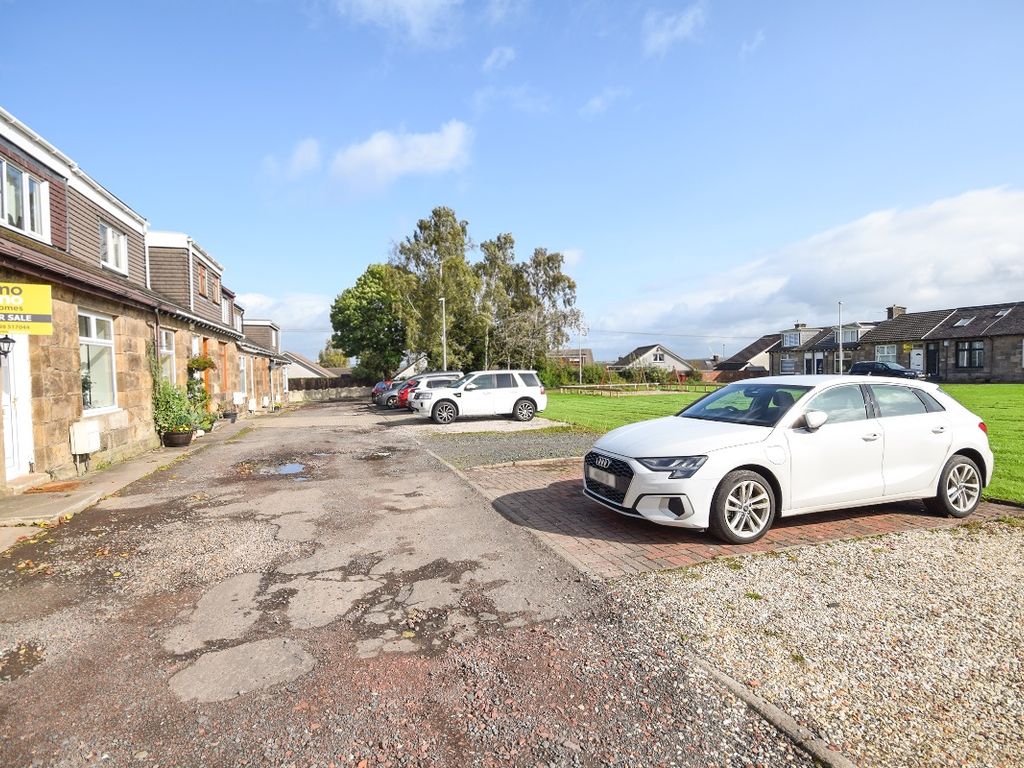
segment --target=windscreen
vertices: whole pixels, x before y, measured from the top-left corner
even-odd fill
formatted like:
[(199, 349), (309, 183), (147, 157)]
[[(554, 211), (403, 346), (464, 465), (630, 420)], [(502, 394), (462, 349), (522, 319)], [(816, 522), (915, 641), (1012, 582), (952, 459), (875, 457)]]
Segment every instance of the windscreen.
[(725, 387), (698, 401), (679, 413), (679, 417), (770, 427), (774, 427), (786, 412), (805, 394), (809, 391), (811, 387), (780, 384), (760, 384), (739, 382)]

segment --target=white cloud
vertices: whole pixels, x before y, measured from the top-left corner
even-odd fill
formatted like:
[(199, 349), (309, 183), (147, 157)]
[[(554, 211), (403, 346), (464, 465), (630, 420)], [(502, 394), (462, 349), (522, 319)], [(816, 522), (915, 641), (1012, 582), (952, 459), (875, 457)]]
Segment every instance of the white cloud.
[(576, 248), (566, 248), (559, 251), (564, 256), (564, 263), (567, 268), (574, 268), (580, 264), (584, 257), (584, 253), (582, 249)]
[(451, 40), (455, 16), (463, 0), (335, 0), (338, 11), (360, 23), (369, 24), (400, 34), (421, 45), (443, 45)]
[(515, 59), (516, 55), (514, 48), (507, 46), (500, 46), (493, 49), (483, 63), (482, 68), (484, 72), (490, 72), (500, 70), (507, 66)]
[(663, 56), (676, 43), (694, 39), (707, 20), (702, 3), (697, 3), (677, 13), (669, 13), (651, 10), (645, 15), (642, 25), (645, 52), (649, 55)]
[(280, 296), (272, 296), (260, 293), (241, 293), (236, 298), (237, 303), (245, 309), (245, 317), (250, 320), (257, 319), (271, 319), (282, 329), (281, 350), (295, 351), (315, 360), (319, 351), (323, 348), (326, 340), (331, 335), (330, 310), (335, 297), (312, 293), (286, 293)]
[(766, 39), (764, 31), (759, 29), (751, 40), (743, 42), (740, 49), (740, 59), (744, 60), (759, 50), (763, 45)]
[(319, 142), (313, 138), (307, 138), (297, 143), (293, 150), (288, 166), (287, 174), (289, 178), (296, 179), (319, 170), (321, 166), (321, 152)]
[(450, 120), (434, 133), (416, 133), (379, 131), (363, 142), (353, 144), (335, 154), (331, 168), (332, 175), (355, 186), (377, 189), (385, 187), (397, 178), (408, 175), (442, 173), (463, 168), (468, 162), (473, 130), (467, 125), (457, 120)]
[(488, 0), (485, 10), (485, 18), (493, 25), (497, 25), (523, 13), (526, 6), (526, 0)]
[(517, 86), (504, 88), (489, 86), (478, 90), (473, 94), (472, 101), (474, 110), (478, 113), (487, 112), (493, 105), (506, 105), (517, 111), (530, 114), (542, 113), (549, 110), (549, 100), (547, 95), (526, 84)]
[[(755, 337), (791, 326), (794, 321), (822, 324), (837, 322), (837, 301), (842, 300), (847, 321), (883, 319), (885, 307), (895, 303), (917, 311), (1024, 299), (1024, 190), (996, 188), (973, 191), (912, 209), (878, 211), (694, 283), (683, 291), (662, 291), (640, 305), (632, 304), (603, 313), (601, 327), (639, 331), (676, 329), (679, 333)], [(685, 330), (680, 330), (680, 318), (685, 318)]]
[(607, 111), (613, 103), (629, 95), (629, 90), (621, 87), (614, 87), (612, 88), (607, 88), (587, 101), (579, 110), (581, 115), (589, 116), (593, 116), (601, 114)]

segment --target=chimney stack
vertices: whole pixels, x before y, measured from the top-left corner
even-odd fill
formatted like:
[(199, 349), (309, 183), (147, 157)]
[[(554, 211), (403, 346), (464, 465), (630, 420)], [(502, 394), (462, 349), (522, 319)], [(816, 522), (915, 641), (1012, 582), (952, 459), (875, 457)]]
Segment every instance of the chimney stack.
[(802, 329), (806, 327), (806, 323), (799, 322), (795, 322), (794, 325), (794, 329)]
[(897, 305), (893, 305), (887, 308), (887, 319), (891, 320), (898, 316), (906, 314), (906, 307)]

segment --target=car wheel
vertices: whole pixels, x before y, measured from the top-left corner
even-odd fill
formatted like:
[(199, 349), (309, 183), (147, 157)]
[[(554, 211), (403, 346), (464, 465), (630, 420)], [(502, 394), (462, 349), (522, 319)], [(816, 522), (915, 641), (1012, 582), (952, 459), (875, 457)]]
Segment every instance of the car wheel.
[(534, 402), (524, 398), (517, 401), (514, 406), (512, 415), (514, 420), (521, 422), (531, 421), (536, 412)]
[(712, 533), (730, 543), (742, 544), (757, 541), (770, 529), (776, 513), (776, 500), (771, 486), (763, 476), (755, 472), (744, 470), (736, 470), (726, 475), (716, 491), (712, 503), (709, 524)]
[(454, 404), (449, 402), (440, 402), (432, 409), (432, 420), (438, 424), (448, 424), (453, 422), (457, 416), (457, 410)]
[(974, 461), (960, 454), (952, 456), (943, 469), (939, 479), (936, 497), (926, 499), (925, 503), (929, 510), (940, 515), (961, 518), (969, 516), (977, 507), (980, 502), (982, 483), (980, 470)]
[(394, 409), (397, 400), (397, 396), (391, 396), (387, 398), (385, 405), (388, 409)]

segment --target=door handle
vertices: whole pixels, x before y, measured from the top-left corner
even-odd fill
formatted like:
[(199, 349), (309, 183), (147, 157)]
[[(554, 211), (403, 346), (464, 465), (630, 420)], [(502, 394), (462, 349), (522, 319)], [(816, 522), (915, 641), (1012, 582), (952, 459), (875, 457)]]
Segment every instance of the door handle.
[(867, 442), (871, 442), (876, 440), (880, 437), (879, 433), (870, 433), (863, 436), (862, 435), (862, 439)]
[(934, 428), (933, 427), (932, 432), (935, 434), (940, 434), (945, 432), (947, 427), (943, 426), (938, 426)]

